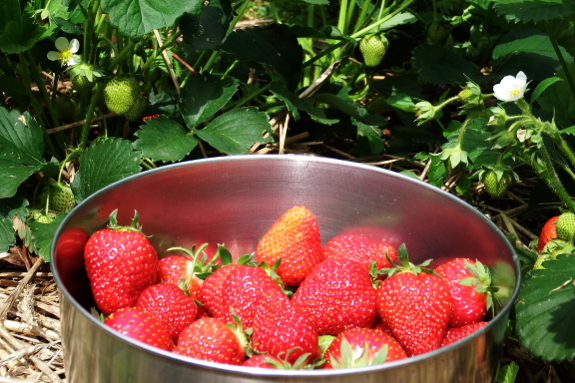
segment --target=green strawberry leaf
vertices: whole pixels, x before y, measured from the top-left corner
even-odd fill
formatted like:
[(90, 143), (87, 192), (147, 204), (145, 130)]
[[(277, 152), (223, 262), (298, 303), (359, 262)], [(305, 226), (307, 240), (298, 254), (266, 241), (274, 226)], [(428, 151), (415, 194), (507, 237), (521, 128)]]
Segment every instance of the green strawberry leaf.
[(48, 24), (45, 26), (41, 26), (35, 23), (33, 18), (27, 13), (22, 11), (20, 7), (21, 1), (4, 1), (0, 2), (0, 51), (9, 54), (15, 54), (23, 52), (31, 48), (38, 42), (51, 35), (56, 26)]
[(197, 141), (193, 135), (189, 135), (189, 131), (181, 125), (174, 121), (164, 117), (159, 117), (146, 121), (135, 134), (138, 138), (134, 143), (134, 147), (142, 152), (143, 157), (152, 159), (153, 161), (172, 162), (180, 161), (196, 147)]
[[(538, 98), (538, 102), (541, 106), (541, 109), (548, 114), (548, 120), (554, 119), (559, 128), (566, 128), (575, 124), (575, 98), (570, 90), (568, 81), (558, 81), (552, 84), (543, 92), (542, 96)], [(556, 77), (567, 80), (567, 75), (562, 69), (557, 72)], [(575, 70), (572, 65), (569, 65), (570, 69), (570, 75), (573, 79), (575, 75)]]
[(273, 94), (286, 104), (286, 106), (293, 116), (295, 120), (300, 120), (300, 115), (299, 110), (307, 113), (315, 121), (325, 124), (330, 125), (338, 122), (340, 120), (328, 118), (325, 114), (325, 111), (314, 106), (314, 100), (307, 98), (303, 99), (294, 94), (278, 83), (273, 82), (270, 89)]
[[(435, 85), (456, 84), (465, 84), (470, 79), (478, 83), (484, 83), (498, 78), (500, 76), (483, 75), (477, 67), (454, 52), (443, 47), (426, 44), (422, 44), (413, 50), (414, 67), (420, 70), (420, 76), (430, 83)], [(450, 68), (450, 70), (445, 70), (445, 68)]]
[(183, 38), (185, 42), (194, 48), (200, 50), (213, 50), (225, 37), (227, 33), (232, 14), (232, 8), (229, 0), (211, 0), (207, 6), (202, 7), (201, 13), (197, 15), (186, 14), (180, 19), (179, 23)]
[(14, 230), (12, 224), (12, 220), (6, 217), (0, 217), (0, 253), (7, 252), (9, 248), (15, 244), (16, 240)]
[(115, 27), (124, 35), (133, 39), (137, 39), (150, 32), (155, 29), (160, 29), (168, 26), (172, 26), (177, 19), (185, 13), (197, 14), (201, 11), (203, 0), (173, 0), (169, 1), (161, 0), (101, 0), (101, 8), (104, 13), (108, 14), (110, 24)]
[(239, 29), (229, 34), (220, 47), (221, 51), (229, 54), (234, 58), (240, 60), (252, 61), (272, 67), (281, 78), (287, 88), (293, 90), (297, 88), (301, 75), (301, 71), (303, 59), (303, 51), (296, 37), (287, 33), (285, 29), (275, 24), (265, 27), (259, 27), (244, 29), (246, 30)]
[(575, 358), (575, 334), (572, 330), (575, 325), (575, 308), (573, 304), (575, 300), (575, 287), (573, 283), (575, 263), (575, 257), (572, 253), (558, 256), (556, 260), (547, 261), (542, 264), (545, 269), (533, 270), (532, 277), (522, 282), (521, 289), (515, 303), (516, 317), (516, 331), (522, 347), (526, 348), (532, 355), (542, 358), (545, 362), (568, 360)]
[(535, 22), (554, 19), (565, 18), (575, 13), (575, 2), (560, 0), (499, 0), (492, 4), (497, 13), (504, 15), (508, 21), (523, 22), (535, 21)]
[(475, 168), (485, 164), (491, 164), (496, 163), (499, 153), (491, 147), (493, 145), (486, 140), (490, 135), (486, 128), (487, 120), (479, 117), (474, 119), (467, 125), (462, 142), (462, 149), (468, 152), (469, 157)]
[(40, 223), (34, 220), (30, 221), (28, 224), (31, 230), (34, 244), (37, 250), (37, 255), (42, 256), (47, 263), (50, 259), (50, 251), (51, 243), (55, 233), (66, 214), (57, 214), (54, 221), (50, 223)]
[(236, 92), (238, 85), (237, 80), (229, 78), (221, 79), (215, 76), (208, 74), (196, 75), (182, 90), (181, 95), (182, 101), (180, 107), (185, 123), (189, 129), (193, 129), (210, 118), (226, 105), (226, 104)]
[(128, 141), (117, 138), (113, 138), (105, 140), (97, 141), (91, 144), (80, 157), (80, 167), (74, 178), (71, 187), (77, 202), (80, 202), (91, 194), (112, 183), (126, 177), (140, 172), (141, 153), (134, 150), (133, 144)]
[[(536, 29), (514, 29), (502, 37), (497, 46), (493, 50), (492, 54), (494, 71), (493, 72), (502, 76), (507, 75), (511, 75), (515, 76), (519, 71), (525, 72), (530, 80), (534, 80), (539, 81), (552, 76), (560, 67), (560, 61), (550, 39), (547, 35)], [(559, 47), (562, 57), (569, 62), (573, 62), (573, 57), (569, 54), (565, 48)]]
[(28, 200), (19, 196), (0, 200), (0, 253), (8, 251), (10, 247), (16, 243), (16, 233), (12, 223), (15, 216), (22, 217), (23, 219), (28, 215), (28, 211), (27, 207), (29, 203)]
[(498, 383), (514, 383), (517, 375), (519, 371), (519, 365), (513, 361), (510, 364), (505, 366), (499, 365), (497, 370), (495, 382)]
[(398, 93), (391, 96), (386, 99), (386, 103), (394, 107), (407, 112), (416, 112), (417, 109), (412, 99), (409, 95), (402, 93)]
[(312, 98), (317, 102), (330, 105), (350, 116), (354, 119), (364, 124), (372, 126), (384, 126), (387, 122), (383, 116), (374, 114), (369, 114), (365, 108), (357, 104), (349, 95), (350, 87), (340, 87), (334, 84), (327, 84), (322, 87), (318, 93), (314, 94)]
[(239, 108), (223, 114), (211, 122), (202, 130), (197, 130), (196, 133), (200, 138), (216, 149), (224, 153), (232, 155), (245, 154), (254, 143), (258, 142), (261, 143), (270, 142), (274, 139), (270, 136), (264, 139), (262, 135), (265, 130), (271, 133), (271, 128), (266, 114), (262, 112), (258, 112), (255, 108)]
[(559, 81), (563, 81), (564, 80), (558, 77), (550, 77), (540, 82), (537, 86), (533, 92), (531, 96), (530, 103), (533, 104), (539, 97), (548, 87), (554, 83)]
[(385, 150), (382, 129), (362, 123), (358, 121), (354, 121), (357, 128), (357, 135), (356, 146), (353, 151), (360, 157), (365, 157), (375, 155), (380, 155)]
[(6, 108), (0, 106), (0, 175), (0, 198), (5, 198), (14, 196), (19, 185), (27, 179), (34, 173), (42, 168), (46, 163), (43, 157), (45, 149), (44, 141), (41, 129), (35, 120), (26, 112), (22, 115), (15, 109), (9, 112)]

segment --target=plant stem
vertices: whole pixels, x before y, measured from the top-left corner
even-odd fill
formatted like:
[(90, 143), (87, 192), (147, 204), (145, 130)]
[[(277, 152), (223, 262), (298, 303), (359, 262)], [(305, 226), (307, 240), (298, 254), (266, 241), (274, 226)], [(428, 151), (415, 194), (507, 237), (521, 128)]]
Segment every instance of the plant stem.
[(82, 129), (82, 132), (80, 144), (80, 149), (85, 149), (87, 145), (88, 138), (90, 127), (91, 121), (96, 109), (96, 106), (103, 92), (104, 88), (103, 84), (97, 83), (94, 90), (93, 97), (86, 113), (86, 119)]
[(356, 39), (362, 36), (395, 16), (401, 12), (416, 0), (405, 0), (403, 4), (402, 4), (394, 11), (383, 18), (353, 34), (349, 37)]
[[(39, 90), (47, 105), (48, 112), (53, 125), (54, 126), (58, 126), (58, 119), (49, 95), (45, 87), (45, 85), (40, 73), (36, 62), (30, 50), (26, 51), (26, 55), (29, 61), (28, 67), (30, 72), (33, 76), (37, 86)], [(24, 63), (26, 62), (23, 55), (18, 55)]]
[[(134, 48), (136, 44), (131, 41), (129, 41), (126, 45), (119, 53), (114, 59), (108, 68), (108, 69), (111, 73), (120, 62), (123, 58), (125, 56)], [(91, 120), (92, 115), (86, 117), (88, 121)]]
[(541, 153), (545, 171), (544, 177), (550, 186), (553, 191), (557, 194), (566, 205), (571, 212), (575, 212), (575, 204), (563, 186), (561, 181), (559, 178), (553, 165), (553, 163), (544, 141), (542, 142), (541, 149)]
[(343, 35), (347, 34), (347, 18), (348, 0), (341, 0), (340, 5), (339, 15), (338, 22), (337, 26), (339, 30)]
[(363, 24), (371, 4), (371, 0), (365, 0), (359, 16), (354, 28), (353, 32), (355, 33)]
[(268, 83), (267, 85), (263, 87), (256, 90), (256, 91), (245, 96), (233, 105), (232, 105), (228, 107), (223, 110), (225, 112), (238, 108), (250, 101), (261, 94), (265, 92), (271, 87), (272, 83)]

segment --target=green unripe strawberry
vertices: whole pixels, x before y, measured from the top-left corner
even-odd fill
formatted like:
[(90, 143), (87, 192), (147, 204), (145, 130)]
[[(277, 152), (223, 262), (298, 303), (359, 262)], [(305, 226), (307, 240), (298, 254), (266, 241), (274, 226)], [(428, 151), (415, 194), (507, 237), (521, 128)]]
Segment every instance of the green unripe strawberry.
[(37, 222), (45, 224), (53, 223), (56, 217), (56, 214), (50, 212), (46, 214), (45, 214), (38, 212), (33, 215), (33, 219)]
[(509, 173), (505, 173), (499, 178), (497, 174), (494, 170), (487, 170), (483, 175), (482, 179), (486, 192), (493, 197), (500, 197), (507, 189), (512, 182), (514, 177)]
[(571, 212), (567, 212), (562, 214), (561, 214), (557, 220), (556, 225), (557, 234), (558, 238), (562, 239), (569, 242), (575, 233), (575, 214)]
[(382, 96), (378, 96), (369, 102), (365, 107), (366, 110), (370, 113), (381, 113), (391, 109), (393, 108), (390, 105), (386, 103), (386, 98)]
[(74, 90), (80, 95), (89, 95), (92, 91), (96, 83), (98, 77), (100, 77), (104, 74), (99, 69), (92, 65), (83, 62), (74, 66), (73, 66), (70, 72), (70, 75)]
[(126, 75), (118, 75), (109, 81), (104, 88), (104, 100), (109, 110), (117, 114), (121, 115), (129, 111), (140, 97), (140, 89), (138, 81), (134, 76)]
[(142, 114), (146, 108), (147, 104), (145, 99), (143, 97), (139, 97), (136, 101), (135, 103), (129, 111), (124, 114), (124, 117), (129, 121), (135, 121), (139, 118), (140, 118)]
[(89, 94), (93, 89), (95, 85), (95, 82), (93, 82), (89, 81), (87, 77), (83, 75), (78, 75), (72, 78), (73, 89), (81, 95)]
[(155, 67), (148, 68), (143, 74), (145, 80), (152, 84), (159, 80), (161, 77), (161, 70), (159, 67), (155, 66)]
[(448, 41), (449, 37), (451, 33), (451, 28), (447, 24), (438, 21), (434, 21), (428, 26), (427, 31), (426, 43), (432, 45), (445, 46)]
[(75, 114), (75, 110), (74, 103), (70, 99), (62, 97), (57, 97), (59, 98), (54, 99), (54, 108), (58, 121), (63, 122), (69, 122), (73, 119)]
[(374, 35), (370, 35), (365, 37), (360, 40), (359, 47), (361, 53), (363, 57), (364, 63), (367, 67), (375, 67), (380, 64), (389, 46), (389, 40), (384, 36)]
[(474, 95), (472, 90), (468, 88), (464, 88), (458, 93), (458, 97), (459, 101), (463, 104), (467, 104), (468, 103), (470, 98)]
[(452, 34), (450, 33), (444, 45), (443, 46), (444, 48), (449, 49), (451, 50), (454, 46), (454, 40)]
[(50, 210), (61, 213), (67, 213), (75, 206), (76, 202), (73, 194), (69, 185), (61, 184), (57, 183), (53, 183), (46, 188), (42, 194), (42, 200), (45, 201), (49, 196), (49, 200), (48, 202)]

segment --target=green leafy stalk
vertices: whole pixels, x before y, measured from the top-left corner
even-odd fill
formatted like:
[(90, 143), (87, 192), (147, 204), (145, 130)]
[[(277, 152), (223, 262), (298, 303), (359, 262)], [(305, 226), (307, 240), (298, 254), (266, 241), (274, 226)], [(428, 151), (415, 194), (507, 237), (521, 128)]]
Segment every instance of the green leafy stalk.
[(561, 181), (555, 169), (550, 155), (544, 143), (541, 146), (541, 153), (544, 166), (545, 170), (545, 179), (554, 192), (555, 192), (566, 205), (570, 211), (575, 212), (575, 204), (563, 186)]

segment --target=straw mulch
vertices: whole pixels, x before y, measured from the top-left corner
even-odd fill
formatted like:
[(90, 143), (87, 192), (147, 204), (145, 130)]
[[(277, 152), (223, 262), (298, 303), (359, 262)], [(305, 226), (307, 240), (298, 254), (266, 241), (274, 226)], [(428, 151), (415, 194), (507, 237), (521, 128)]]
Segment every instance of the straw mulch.
[(17, 382), (50, 382), (59, 383), (65, 381), (65, 370), (63, 360), (60, 330), (59, 293), (52, 274), (42, 258), (32, 258), (22, 252), (22, 248), (14, 247), (7, 253), (2, 255), (0, 266), (0, 383)]

